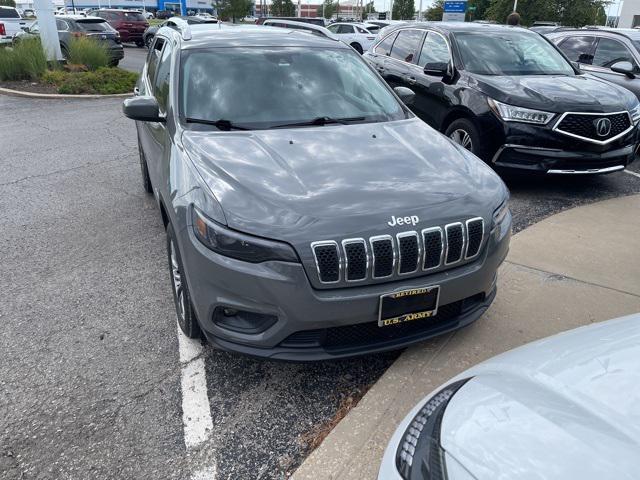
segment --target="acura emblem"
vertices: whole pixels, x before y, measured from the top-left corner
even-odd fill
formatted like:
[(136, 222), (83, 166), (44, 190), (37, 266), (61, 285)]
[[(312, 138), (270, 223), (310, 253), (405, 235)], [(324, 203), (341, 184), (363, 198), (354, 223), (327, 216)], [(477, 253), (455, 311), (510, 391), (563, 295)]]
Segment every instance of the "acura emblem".
[(605, 137), (609, 135), (611, 130), (611, 121), (607, 118), (600, 118), (596, 120), (595, 119), (594, 124), (597, 135), (601, 137)]

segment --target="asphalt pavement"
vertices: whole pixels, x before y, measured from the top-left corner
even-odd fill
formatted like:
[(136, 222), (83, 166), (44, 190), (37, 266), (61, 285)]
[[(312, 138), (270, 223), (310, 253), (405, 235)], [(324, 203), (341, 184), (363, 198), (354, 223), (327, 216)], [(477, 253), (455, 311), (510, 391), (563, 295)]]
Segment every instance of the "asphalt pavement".
[[(120, 99), (84, 100), (35, 100), (0, 96), (0, 211), (0, 289), (5, 292), (0, 311), (3, 328), (0, 338), (0, 479), (63, 479), (142, 478), (185, 479), (202, 466), (215, 465), (217, 479), (281, 479), (296, 468), (338, 412), (359, 398), (396, 358), (397, 353), (365, 357), (355, 360), (309, 364), (277, 363), (216, 351), (205, 345), (203, 354), (213, 430), (208, 441), (196, 450), (185, 450), (177, 333), (169, 280), (162, 223), (154, 201), (141, 190), (134, 124), (122, 117)], [(640, 177), (623, 172), (605, 176), (510, 181), (516, 231), (570, 206), (640, 191)], [(124, 59), (145, 54), (145, 49), (127, 48)], [(629, 170), (640, 171), (639, 164)]]
[(138, 47), (134, 44), (124, 44), (124, 49), (125, 57), (119, 62), (119, 67), (123, 69), (137, 73), (140, 73), (145, 62), (148, 51), (148, 49)]

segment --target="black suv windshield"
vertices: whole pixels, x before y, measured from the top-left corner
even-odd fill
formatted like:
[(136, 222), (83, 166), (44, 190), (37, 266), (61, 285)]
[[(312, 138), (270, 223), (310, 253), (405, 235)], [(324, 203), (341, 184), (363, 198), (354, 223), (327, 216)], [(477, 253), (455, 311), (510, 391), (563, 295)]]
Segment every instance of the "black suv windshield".
[(405, 110), (388, 89), (374, 74), (355, 51), (345, 49), (287, 48), (236, 48), (185, 50), (182, 55), (180, 102), (182, 115), (192, 121), (202, 120), (213, 121), (223, 120), (239, 127), (256, 129), (308, 123), (323, 125), (337, 122), (362, 122), (385, 121), (406, 118)]
[(455, 37), (465, 69), (471, 73), (487, 75), (575, 75), (571, 66), (556, 49), (540, 36), (527, 31), (519, 31), (514, 29), (501, 32), (466, 32), (456, 33)]

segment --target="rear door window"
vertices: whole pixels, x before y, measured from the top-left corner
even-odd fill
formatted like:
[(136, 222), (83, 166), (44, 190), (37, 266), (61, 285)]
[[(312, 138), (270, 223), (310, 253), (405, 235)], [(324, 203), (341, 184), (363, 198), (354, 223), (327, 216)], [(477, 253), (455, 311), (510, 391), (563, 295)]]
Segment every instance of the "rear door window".
[(606, 68), (610, 68), (614, 64), (621, 61), (627, 61), (636, 67), (636, 63), (631, 53), (626, 46), (619, 41), (607, 38), (599, 38), (593, 59), (593, 65)]
[(406, 29), (399, 32), (396, 41), (395, 41), (391, 50), (391, 57), (402, 61), (410, 63), (414, 62), (420, 46), (420, 42), (423, 36), (424, 32), (423, 30)]
[(0, 18), (20, 18), (19, 14), (15, 8), (0, 8)]
[(386, 37), (375, 47), (374, 51), (376, 54), (389, 56), (390, 54), (393, 43), (397, 36), (397, 33), (393, 33)]
[(354, 29), (353, 26), (349, 25), (339, 25), (338, 28), (337, 33), (340, 34), (350, 34), (354, 33)]
[(591, 64), (593, 59), (593, 48), (595, 41), (595, 37), (591, 36), (577, 36), (571, 37), (563, 41), (558, 45), (561, 51), (566, 55), (569, 60), (585, 64)]
[(441, 35), (433, 32), (429, 32), (423, 43), (418, 62), (419, 66), (423, 67), (428, 63), (448, 63), (450, 59), (450, 55), (447, 43)]

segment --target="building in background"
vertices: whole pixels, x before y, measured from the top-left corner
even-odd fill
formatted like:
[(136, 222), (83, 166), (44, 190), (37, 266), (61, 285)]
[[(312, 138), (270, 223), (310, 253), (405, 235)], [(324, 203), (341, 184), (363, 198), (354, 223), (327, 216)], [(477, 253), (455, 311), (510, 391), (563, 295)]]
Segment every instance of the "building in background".
[(619, 29), (620, 28), (631, 28), (640, 26), (640, 0), (624, 0), (620, 9), (620, 13), (617, 25)]
[[(356, 18), (360, 10), (366, 2), (363, 3), (361, 0), (340, 0), (339, 5), (339, 18)], [(305, 0), (301, 0), (300, 7), (300, 16), (313, 18), (322, 16), (322, 3), (317, 0), (313, 2), (306, 2)], [(255, 5), (255, 16), (278, 16), (273, 12), (271, 10), (271, 2), (259, 1)], [(293, 0), (294, 6), (298, 5), (297, 0)], [(337, 14), (334, 13), (333, 17), (336, 18)]]

